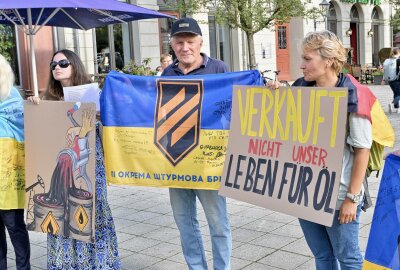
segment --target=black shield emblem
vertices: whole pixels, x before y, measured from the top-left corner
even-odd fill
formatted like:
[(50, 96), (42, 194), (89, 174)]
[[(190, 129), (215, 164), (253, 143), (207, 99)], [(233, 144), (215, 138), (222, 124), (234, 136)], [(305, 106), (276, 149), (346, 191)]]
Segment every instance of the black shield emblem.
[(200, 132), (201, 114), (201, 110), (204, 90), (203, 90), (203, 80), (157, 80), (157, 97), (155, 115), (154, 121), (155, 125), (154, 130), (155, 130), (154, 141), (156, 145), (170, 162), (175, 166), (189, 153), (198, 145)]

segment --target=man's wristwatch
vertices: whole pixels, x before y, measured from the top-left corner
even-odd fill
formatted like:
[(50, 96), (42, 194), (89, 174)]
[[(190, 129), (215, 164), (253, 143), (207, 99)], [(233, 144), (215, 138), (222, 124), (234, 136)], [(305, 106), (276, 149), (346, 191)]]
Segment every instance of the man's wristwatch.
[(360, 203), (362, 198), (361, 194), (356, 195), (350, 194), (352, 193), (347, 193), (346, 196), (346, 198), (350, 199), (353, 203), (357, 203), (358, 204)]

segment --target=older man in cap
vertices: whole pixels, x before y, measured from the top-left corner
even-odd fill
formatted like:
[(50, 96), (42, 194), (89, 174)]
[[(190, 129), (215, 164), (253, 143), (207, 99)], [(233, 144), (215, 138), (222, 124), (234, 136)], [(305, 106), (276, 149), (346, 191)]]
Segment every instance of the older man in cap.
[[(218, 190), (181, 189), (177, 188), (169, 188), (170, 200), (176, 224), (179, 228), (182, 247), (184, 256), (190, 270), (201, 270), (208, 269), (202, 238), (197, 218), (196, 205), (196, 197), (199, 199), (203, 207), (209, 226), (212, 244), (213, 260), (214, 269), (223, 270), (230, 269), (230, 259), (232, 247), (232, 240), (230, 226), (227, 211), (226, 198), (218, 195)], [(224, 62), (209, 57), (205, 54), (200, 52), (203, 44), (202, 33), (198, 23), (193, 18), (183, 18), (173, 23), (171, 31), (171, 46), (177, 58), (173, 63), (164, 70), (161, 76), (173, 76), (196, 75), (210, 74), (227, 72), (228, 68)]]

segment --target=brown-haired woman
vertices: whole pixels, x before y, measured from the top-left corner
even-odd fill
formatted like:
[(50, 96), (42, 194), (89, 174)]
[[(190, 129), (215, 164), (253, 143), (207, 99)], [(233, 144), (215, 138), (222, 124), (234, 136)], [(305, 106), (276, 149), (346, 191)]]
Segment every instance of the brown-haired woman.
[[(47, 269), (121, 269), (121, 263), (118, 255), (117, 244), (117, 239), (114, 224), (109, 206), (107, 202), (107, 196), (106, 179), (103, 161), (103, 150), (99, 134), (99, 122), (96, 125), (96, 186), (95, 197), (96, 201), (95, 226), (95, 242), (92, 244), (56, 235), (48, 234), (47, 249), (48, 253), (47, 260)], [(91, 80), (81, 60), (74, 52), (65, 49), (55, 52), (50, 63), (51, 72), (47, 90), (44, 95), (44, 100), (64, 100), (63, 87), (74, 86), (91, 83)], [(39, 98), (35, 97), (31, 97), (27, 99), (39, 105)]]

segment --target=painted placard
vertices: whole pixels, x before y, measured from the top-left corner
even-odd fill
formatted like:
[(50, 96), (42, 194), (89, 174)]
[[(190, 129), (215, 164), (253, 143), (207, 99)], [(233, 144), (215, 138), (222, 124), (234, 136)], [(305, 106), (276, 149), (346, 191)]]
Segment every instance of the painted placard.
[(26, 220), (28, 229), (72, 238), (87, 242), (94, 242), (95, 204), (95, 119), (96, 111), (94, 103), (67, 102), (57, 101), (40, 101), (40, 105), (35, 105), (29, 102), (25, 102), (25, 142), (26, 170), (26, 192), (27, 214)]
[(291, 87), (274, 90), (262, 87), (235, 86), (232, 96), (233, 100), (232, 109), (231, 128), (223, 176), (219, 194), (325, 225), (331, 226), (336, 203), (341, 173), (344, 146), (345, 126), (347, 114), (347, 89), (343, 88)]

